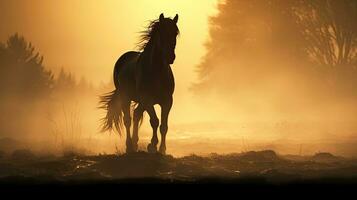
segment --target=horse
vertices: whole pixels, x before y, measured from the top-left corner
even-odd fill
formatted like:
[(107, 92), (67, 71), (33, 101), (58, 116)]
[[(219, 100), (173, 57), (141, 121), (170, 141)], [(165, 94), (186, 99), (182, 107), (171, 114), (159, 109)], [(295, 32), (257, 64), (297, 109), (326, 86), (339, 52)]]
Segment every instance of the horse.
[[(153, 133), (151, 140), (147, 147), (148, 153), (156, 153), (159, 141), (157, 134), (158, 126), (161, 134), (161, 143), (159, 149), (159, 153), (166, 154), (166, 135), (168, 131), (168, 118), (173, 102), (173, 96), (175, 85), (173, 73), (170, 65), (174, 63), (176, 57), (175, 52), (177, 36), (179, 35), (179, 30), (177, 25), (178, 19), (178, 13), (173, 19), (164, 17), (163, 12), (159, 18), (150, 22), (147, 30), (143, 31), (139, 43), (139, 51), (129, 51), (120, 56), (115, 64), (113, 74), (113, 78), (115, 90), (100, 97), (100, 108), (106, 109), (106, 115), (102, 120), (102, 132), (116, 130), (121, 135), (123, 131), (123, 123), (126, 130), (126, 153), (137, 152), (139, 138), (138, 131), (142, 121), (144, 112), (148, 112)], [(161, 108), (161, 125), (153, 106), (158, 104)], [(130, 133), (131, 123), (133, 123), (133, 131), (132, 138)]]

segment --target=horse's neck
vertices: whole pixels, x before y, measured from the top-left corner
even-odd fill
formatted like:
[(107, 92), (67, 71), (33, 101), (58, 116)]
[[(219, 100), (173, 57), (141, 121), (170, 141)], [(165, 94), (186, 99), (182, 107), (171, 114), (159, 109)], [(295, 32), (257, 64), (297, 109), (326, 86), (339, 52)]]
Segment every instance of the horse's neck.
[(142, 53), (143, 58), (142, 67), (149, 70), (153, 72), (158, 72), (162, 70), (165, 66), (164, 67), (164, 63), (161, 57), (161, 53), (159, 48), (154, 46), (154, 41), (150, 40)]
[(170, 87), (173, 85), (172, 73), (169, 65), (165, 65), (163, 60), (159, 52), (154, 49), (153, 45), (148, 43), (143, 52), (141, 53), (138, 66), (140, 72), (140, 76), (136, 76), (138, 79), (137, 83), (138, 83), (137, 87), (142, 89), (146, 90), (146, 92), (155, 95), (159, 92), (161, 94), (172, 94)]

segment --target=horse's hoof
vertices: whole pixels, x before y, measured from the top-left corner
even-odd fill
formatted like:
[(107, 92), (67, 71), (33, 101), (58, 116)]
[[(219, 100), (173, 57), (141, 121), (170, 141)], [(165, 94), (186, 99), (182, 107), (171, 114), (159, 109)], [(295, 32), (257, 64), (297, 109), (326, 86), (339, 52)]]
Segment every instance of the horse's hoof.
[(149, 153), (157, 153), (157, 147), (153, 145), (150, 143), (149, 145), (148, 143), (147, 149)]
[(138, 145), (137, 144), (133, 144), (133, 148), (132, 146), (134, 152), (137, 152), (138, 150)]
[(133, 148), (132, 147), (130, 148), (127, 147), (126, 149), (126, 153), (129, 154), (130, 153), (134, 153), (135, 152)]
[(131, 153), (135, 152), (135, 151), (134, 147), (132, 143), (127, 143), (126, 146), (126, 153)]

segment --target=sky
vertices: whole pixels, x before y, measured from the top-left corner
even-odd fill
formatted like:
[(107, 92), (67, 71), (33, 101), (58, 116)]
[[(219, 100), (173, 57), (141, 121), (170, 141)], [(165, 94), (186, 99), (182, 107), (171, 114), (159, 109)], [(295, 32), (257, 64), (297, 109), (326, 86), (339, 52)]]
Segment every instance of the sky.
[(149, 20), (157, 19), (162, 12), (167, 17), (173, 17), (179, 13), (179, 20), (178, 24), (181, 33), (176, 50), (177, 58), (173, 68), (177, 80), (178, 90), (186, 90), (196, 78), (195, 67), (204, 53), (204, 44), (208, 36), (208, 16), (216, 14), (216, 0), (136, 0), (63, 0), (59, 1), (37, 0), (0, 0), (0, 41), (4, 42), (12, 34), (19, 33), (32, 43), (45, 58), (44, 62), (45, 66), (57, 73), (61, 67), (76, 74), (79, 79), (82, 75), (95, 84), (110, 81), (114, 64), (119, 57), (127, 51), (136, 49), (140, 30), (144, 30)]

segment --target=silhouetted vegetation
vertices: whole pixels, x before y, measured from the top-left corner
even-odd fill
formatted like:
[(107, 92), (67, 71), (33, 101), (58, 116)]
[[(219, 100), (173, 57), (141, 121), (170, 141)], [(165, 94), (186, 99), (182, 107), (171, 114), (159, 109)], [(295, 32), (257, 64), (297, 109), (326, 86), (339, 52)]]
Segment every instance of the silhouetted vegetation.
[(243, 92), (239, 90), (249, 87), (250, 92), (257, 90), (261, 91), (266, 85), (266, 79), (286, 77), (290, 78), (292, 83), (287, 83), (289, 89), (298, 90), (303, 86), (307, 96), (309, 90), (337, 93), (343, 96), (351, 96), (357, 94), (354, 88), (357, 82), (357, 21), (357, 2), (353, 0), (268, 0), (264, 1), (256, 0), (247, 1), (243, 0), (227, 0), (218, 5), (219, 14), (210, 18), (210, 38), (206, 45), (208, 51), (198, 67), (200, 82), (193, 87), (196, 91), (213, 90)]
[(70, 95), (81, 95), (91, 93), (93, 93), (94, 88), (90, 82), (85, 79), (87, 78), (81, 77), (79, 81), (76, 79), (75, 75), (70, 72), (66, 72), (62, 67), (58, 75), (55, 80), (54, 90), (56, 94), (63, 95), (67, 96), (65, 97), (70, 97)]
[[(8, 114), (0, 116), (0, 136), (10, 136), (25, 135), (31, 131), (33, 126), (37, 126), (37, 135), (39, 135), (38, 131), (45, 132), (52, 126), (48, 118), (51, 118), (58, 107), (56, 103), (67, 101), (72, 102), (80, 96), (91, 94), (94, 98), (94, 88), (83, 76), (78, 82), (74, 75), (62, 69), (57, 76), (50, 70), (43, 65), (44, 58), (36, 49), (33, 44), (29, 42), (22, 36), (18, 34), (14, 34), (4, 43), (0, 43), (0, 112)], [(34, 123), (41, 123), (39, 126)]]
[(19, 98), (32, 97), (29, 100), (45, 95), (49, 95), (54, 83), (52, 71), (46, 70), (43, 64), (43, 57), (40, 53), (35, 51), (35, 47), (24, 39), (25, 38), (16, 34), (9, 37), (5, 44), (0, 43), (0, 84), (2, 96), (18, 96)]
[(27, 124), (31, 116), (27, 113), (31, 113), (37, 106), (39, 102), (49, 98), (54, 85), (54, 81), (52, 72), (46, 69), (43, 64), (43, 56), (41, 56), (39, 52), (36, 52), (35, 47), (24, 39), (25, 38), (16, 34), (9, 37), (5, 44), (1, 43), (0, 54), (0, 89), (1, 93), (0, 100), (0, 112), (2, 113), (0, 121), (0, 134), (11, 135), (21, 133), (26, 130)]
[(306, 41), (306, 52), (315, 63), (327, 67), (348, 67), (353, 68), (356, 66), (357, 56), (357, 45), (356, 41), (357, 37), (357, 12), (357, 2), (353, 0), (344, 0), (340, 1), (332, 0), (317, 0), (311, 1), (303, 0), (298, 3), (295, 13), (300, 30)]

